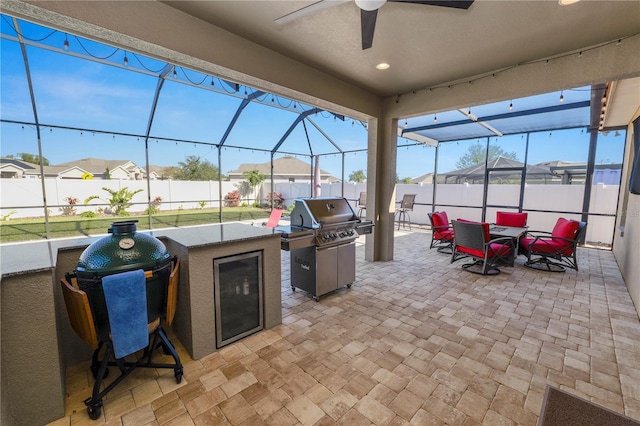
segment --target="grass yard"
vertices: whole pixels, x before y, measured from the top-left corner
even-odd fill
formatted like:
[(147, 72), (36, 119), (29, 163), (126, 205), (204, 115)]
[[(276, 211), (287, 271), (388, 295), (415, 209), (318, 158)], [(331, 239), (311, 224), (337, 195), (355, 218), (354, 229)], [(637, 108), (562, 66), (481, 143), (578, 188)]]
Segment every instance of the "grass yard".
[[(93, 218), (85, 218), (78, 216), (62, 216), (50, 217), (49, 221), (50, 233), (50, 238), (73, 237), (85, 236), (106, 233), (112, 222), (130, 220), (138, 220), (137, 229), (142, 230), (150, 229), (148, 215), (132, 215), (123, 217), (113, 216), (104, 216)], [(220, 222), (219, 209), (213, 209), (161, 212), (152, 216), (153, 229), (189, 226), (216, 223)], [(18, 219), (0, 222), (0, 243), (46, 239), (45, 222), (43, 218)], [(252, 207), (223, 208), (223, 222), (258, 220), (263, 221), (269, 217), (270, 211)]]

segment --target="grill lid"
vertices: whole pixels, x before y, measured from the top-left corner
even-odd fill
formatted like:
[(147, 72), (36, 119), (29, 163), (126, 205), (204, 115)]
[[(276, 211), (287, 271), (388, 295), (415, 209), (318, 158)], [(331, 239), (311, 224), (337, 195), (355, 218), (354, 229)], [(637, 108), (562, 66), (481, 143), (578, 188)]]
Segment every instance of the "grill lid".
[(291, 225), (307, 228), (318, 229), (328, 225), (346, 223), (353, 221), (359, 222), (359, 219), (346, 199), (339, 197), (320, 197), (318, 198), (301, 198), (295, 200), (295, 206), (291, 214)]
[(114, 222), (109, 230), (111, 234), (96, 241), (86, 248), (81, 255), (76, 270), (77, 274), (106, 275), (117, 272), (138, 269), (151, 269), (160, 263), (168, 261), (171, 256), (162, 242), (151, 235), (136, 232), (137, 219), (133, 221)]

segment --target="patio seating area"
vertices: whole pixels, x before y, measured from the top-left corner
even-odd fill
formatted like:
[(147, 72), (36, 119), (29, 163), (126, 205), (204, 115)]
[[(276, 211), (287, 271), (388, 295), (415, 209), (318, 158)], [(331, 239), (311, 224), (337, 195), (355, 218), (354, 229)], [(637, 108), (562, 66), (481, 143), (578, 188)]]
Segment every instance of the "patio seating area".
[(640, 379), (640, 322), (611, 251), (582, 248), (577, 252), (581, 270), (556, 274), (523, 267), (525, 256), (516, 257), (515, 266), (494, 277), (466, 273), (446, 255), (429, 249), (431, 234), (423, 227), (413, 226), (413, 231), (395, 231), (395, 260), (387, 262), (365, 262), (363, 236), (357, 241), (357, 278), (351, 289), (342, 289), (316, 302), (304, 292), (292, 292), (289, 281), (289, 254), (282, 251), (282, 292), (283, 324), (232, 344), (202, 359), (192, 361), (177, 340), (173, 340), (184, 365), (184, 380), (177, 385), (171, 372), (148, 370), (135, 372), (107, 396), (100, 421), (90, 421), (82, 401), (89, 395), (93, 380), (87, 362), (68, 369), (66, 415), (53, 425), (114, 424), (188, 424), (279, 425), (346, 424), (350, 426), (376, 424), (465, 425), (536, 425), (547, 383), (635, 419), (640, 419), (640, 395), (637, 384)]

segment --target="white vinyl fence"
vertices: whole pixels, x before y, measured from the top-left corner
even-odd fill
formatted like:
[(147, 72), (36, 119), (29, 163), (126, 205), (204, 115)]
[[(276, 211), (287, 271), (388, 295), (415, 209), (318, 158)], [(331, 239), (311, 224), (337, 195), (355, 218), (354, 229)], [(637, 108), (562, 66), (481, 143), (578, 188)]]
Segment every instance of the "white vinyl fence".
[[(65, 197), (76, 197), (79, 201), (75, 208), (77, 214), (87, 211), (97, 211), (98, 207), (105, 208), (110, 195), (103, 187), (118, 190), (126, 186), (129, 191), (143, 190), (133, 197), (129, 212), (144, 212), (147, 208), (147, 181), (119, 180), (75, 180), (45, 179), (45, 187), (50, 216), (63, 215), (62, 207), (69, 205)], [(151, 200), (161, 197), (160, 211), (198, 209), (202, 207), (219, 207), (219, 181), (168, 181), (151, 181)], [(0, 216), (10, 215), (8, 219), (26, 217), (40, 217), (44, 216), (41, 182), (36, 179), (0, 179)], [(525, 189), (524, 209), (547, 210), (562, 212), (582, 211), (583, 187), (578, 185), (528, 185)], [(483, 185), (443, 184), (437, 186), (436, 210), (446, 210), (450, 219), (463, 218), (474, 220), (481, 220), (481, 209), (470, 207), (442, 207), (442, 205), (481, 206), (483, 198)], [(396, 189), (396, 202), (406, 193), (416, 194), (414, 209), (410, 214), (411, 223), (429, 224), (427, 213), (432, 212), (433, 184), (397, 184)], [(615, 215), (619, 186), (598, 184), (592, 187), (590, 212)], [(590, 215), (586, 241), (611, 245), (615, 217)], [(321, 196), (343, 196), (349, 200), (355, 211), (358, 211), (357, 201), (361, 192), (366, 192), (366, 184), (345, 183), (343, 192), (343, 183), (323, 183), (321, 191)], [(295, 198), (311, 196), (311, 187), (309, 183), (276, 183), (273, 190), (283, 195), (285, 207), (292, 205)], [(580, 220), (579, 215), (562, 213), (540, 213), (530, 212), (528, 222), (530, 229), (551, 230), (559, 216)], [(510, 205), (517, 199), (520, 189), (519, 185), (495, 185), (490, 188), (490, 203)], [(222, 196), (238, 188), (238, 182), (222, 182)], [(264, 203), (271, 188), (270, 182), (263, 182), (259, 195)], [(83, 201), (93, 194), (101, 197), (84, 206)], [(495, 209), (488, 210), (486, 220), (491, 222), (495, 216)]]

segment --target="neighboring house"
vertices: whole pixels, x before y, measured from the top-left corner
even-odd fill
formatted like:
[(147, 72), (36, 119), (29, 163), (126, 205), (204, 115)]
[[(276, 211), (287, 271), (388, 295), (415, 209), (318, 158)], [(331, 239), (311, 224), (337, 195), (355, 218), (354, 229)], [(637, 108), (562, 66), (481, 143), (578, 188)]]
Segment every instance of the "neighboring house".
[[(40, 166), (39, 165), (12, 158), (0, 158), (0, 178), (14, 178), (18, 179), (27, 178), (40, 178), (41, 174)], [(72, 178), (77, 174), (82, 175), (84, 171), (73, 167), (47, 166), (43, 166), (43, 170), (45, 178), (58, 178), (64, 174)]]
[[(587, 166), (585, 162), (548, 161), (549, 162), (538, 163), (537, 165), (548, 167), (553, 174), (560, 177), (562, 184), (584, 184), (586, 178)], [(594, 164), (593, 184), (601, 183), (608, 184), (619, 184), (622, 171), (622, 164)]]
[(416, 184), (433, 184), (433, 178), (434, 174), (432, 173), (428, 173), (415, 178), (413, 178), (411, 183)]
[[(489, 161), (487, 165), (491, 172), (491, 183), (515, 183), (520, 181), (520, 173), (509, 169), (512, 168), (520, 168), (525, 165), (519, 161), (500, 156)], [(485, 171), (485, 164), (478, 164), (472, 166), (438, 175), (437, 179), (437, 183), (456, 184), (469, 183), (476, 184), (484, 183)], [(560, 183), (559, 177), (552, 172), (548, 166), (542, 165), (527, 165), (527, 181), (530, 183)], [(498, 169), (505, 169), (503, 172)]]
[[(303, 183), (310, 183), (312, 179), (313, 171), (311, 164), (300, 160), (291, 156), (284, 156), (273, 161), (273, 177), (274, 183), (290, 182)], [(243, 173), (258, 170), (261, 174), (265, 175), (267, 181), (271, 180), (271, 161), (262, 164), (246, 163), (242, 164), (235, 170), (229, 171), (227, 175), (230, 181), (244, 181)], [(321, 169), (320, 172), (320, 179), (321, 183), (337, 182), (338, 180), (329, 173)]]
[[(93, 179), (106, 179), (106, 172), (108, 167), (109, 171), (110, 179), (117, 180), (142, 180), (146, 178), (146, 171), (144, 167), (140, 167), (129, 160), (106, 160), (94, 158), (83, 159), (59, 164), (54, 166), (43, 166), (45, 178), (70, 179), (81, 179), (87, 175), (91, 175)], [(0, 178), (40, 178), (40, 165), (25, 162), (21, 160), (9, 158), (0, 158)], [(162, 175), (164, 168), (159, 166), (150, 166), (150, 176), (152, 180), (159, 179)]]
[(119, 180), (141, 180), (146, 179), (146, 172), (144, 167), (140, 167), (129, 160), (107, 160), (95, 158), (83, 158), (85, 159), (71, 161), (66, 163), (59, 164), (56, 166), (78, 167), (93, 175), (93, 179), (105, 179), (107, 168), (109, 171), (110, 179)]

